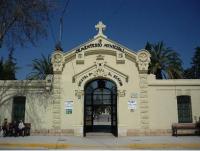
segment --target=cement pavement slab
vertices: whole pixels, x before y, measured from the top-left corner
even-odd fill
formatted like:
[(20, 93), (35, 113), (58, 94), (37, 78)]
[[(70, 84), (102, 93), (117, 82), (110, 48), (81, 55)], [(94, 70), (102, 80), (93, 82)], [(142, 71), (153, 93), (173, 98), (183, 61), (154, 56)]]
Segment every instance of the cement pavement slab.
[(69, 136), (38, 136), (16, 137), (0, 137), (0, 149), (15, 149), (19, 148), (28, 149), (64, 149), (109, 149), (107, 150), (114, 149), (169, 149), (200, 149), (200, 137), (198, 136), (180, 136), (176, 137), (170, 136), (137, 136), (115, 137), (111, 135), (105, 135), (101, 134), (103, 135), (89, 135), (85, 137)]

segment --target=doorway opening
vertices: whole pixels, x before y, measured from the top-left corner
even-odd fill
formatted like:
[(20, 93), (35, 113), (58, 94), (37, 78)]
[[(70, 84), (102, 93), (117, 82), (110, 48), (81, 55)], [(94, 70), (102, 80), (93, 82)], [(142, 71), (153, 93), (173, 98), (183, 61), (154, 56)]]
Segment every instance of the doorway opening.
[(25, 122), (25, 109), (26, 97), (22, 96), (16, 96), (18, 97), (14, 97), (13, 101), (12, 116), (12, 121), (16, 121), (18, 122), (19, 120), (23, 120), (21, 121)]
[(117, 87), (115, 83), (113, 81), (105, 79), (97, 79), (92, 81), (91, 81), (87, 84), (86, 85), (84, 91), (84, 135), (85, 137), (87, 132), (104, 132), (111, 133), (115, 136), (118, 136), (117, 125)]

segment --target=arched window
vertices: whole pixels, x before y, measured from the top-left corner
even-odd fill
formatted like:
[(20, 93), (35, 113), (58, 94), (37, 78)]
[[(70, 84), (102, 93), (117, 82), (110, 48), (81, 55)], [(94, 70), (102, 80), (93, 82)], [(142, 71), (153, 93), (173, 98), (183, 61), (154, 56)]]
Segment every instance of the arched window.
[(192, 111), (191, 104), (191, 100), (190, 96), (182, 95), (184, 96), (177, 96), (177, 100), (178, 114), (178, 122), (181, 123), (192, 123)]

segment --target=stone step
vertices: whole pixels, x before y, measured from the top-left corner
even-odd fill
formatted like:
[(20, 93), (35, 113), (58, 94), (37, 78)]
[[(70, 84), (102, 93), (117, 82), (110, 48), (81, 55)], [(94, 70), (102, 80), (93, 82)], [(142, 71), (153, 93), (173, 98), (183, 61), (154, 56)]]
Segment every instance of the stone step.
[(99, 136), (97, 137), (101, 136), (99, 137), (105, 137), (103, 136), (108, 137), (116, 137), (111, 133), (97, 132), (88, 132), (87, 134), (86, 132), (86, 137), (94, 137)]

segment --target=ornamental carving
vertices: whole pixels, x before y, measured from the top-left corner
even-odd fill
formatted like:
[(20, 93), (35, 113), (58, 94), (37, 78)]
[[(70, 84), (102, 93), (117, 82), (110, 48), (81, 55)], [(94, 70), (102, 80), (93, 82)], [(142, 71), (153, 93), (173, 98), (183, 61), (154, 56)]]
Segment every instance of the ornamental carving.
[(61, 72), (63, 67), (63, 55), (60, 53), (55, 53), (52, 58), (53, 70), (55, 72)]
[(104, 56), (102, 55), (98, 55), (96, 59), (97, 60), (104, 60)]
[(79, 64), (84, 64), (84, 52), (78, 52), (80, 53), (76, 53), (76, 63)]
[(140, 75), (140, 87), (142, 88), (146, 88), (147, 86), (147, 76), (145, 75)]
[(94, 77), (103, 76), (103, 77), (107, 76), (107, 73), (105, 71), (104, 66), (106, 63), (106, 62), (102, 60), (98, 60), (94, 63), (96, 64), (96, 69), (93, 74)]
[(104, 69), (100, 68), (96, 70), (93, 74), (94, 77), (103, 76), (101, 77), (106, 77), (107, 75), (107, 74)]
[(147, 61), (148, 57), (146, 53), (143, 52), (139, 54), (138, 57), (139, 61), (143, 62)]
[(149, 63), (147, 62), (139, 62), (138, 64), (139, 70), (143, 71), (147, 71), (148, 69)]
[(147, 71), (148, 69), (148, 68), (150, 61), (150, 55), (148, 51), (146, 50), (142, 50), (138, 52), (137, 59), (138, 66), (140, 71)]
[(125, 62), (125, 53), (121, 52), (117, 52), (116, 63), (119, 64), (124, 64)]
[(50, 91), (52, 87), (53, 79), (53, 75), (47, 75), (46, 80), (45, 78), (46, 82), (46, 90)]
[(55, 54), (54, 57), (54, 62), (58, 63), (62, 62), (62, 60), (63, 58), (61, 54)]
[(75, 96), (77, 96), (79, 100), (80, 98), (81, 100), (82, 95), (83, 97), (84, 91), (82, 90), (75, 90)]
[(120, 97), (124, 97), (125, 95), (126, 90), (118, 90), (118, 96)]
[(88, 68), (77, 74), (72, 77), (72, 81), (73, 83), (75, 82), (77, 83), (79, 87), (84, 85), (82, 84), (84, 83), (90, 79), (93, 79), (95, 77), (105, 77), (111, 79), (117, 83), (118, 83), (119, 86), (123, 86), (124, 85), (124, 81), (128, 82), (128, 76), (117, 70), (107, 65), (105, 61), (103, 59), (102, 61), (103, 56), (101, 55), (99, 55), (98, 58), (100, 58), (102, 58), (98, 60), (98, 59), (96, 60), (95, 64)]

